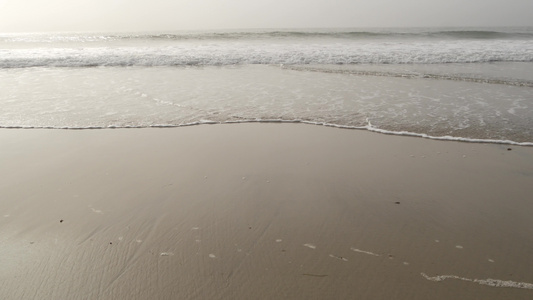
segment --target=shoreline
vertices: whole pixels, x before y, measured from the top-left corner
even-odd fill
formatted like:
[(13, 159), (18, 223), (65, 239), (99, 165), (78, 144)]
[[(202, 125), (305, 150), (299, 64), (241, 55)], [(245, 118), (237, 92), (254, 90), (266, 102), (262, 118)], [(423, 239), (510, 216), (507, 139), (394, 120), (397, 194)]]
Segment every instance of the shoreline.
[(434, 136), (422, 133), (407, 131), (393, 131), (379, 128), (374, 126), (367, 119), (368, 125), (362, 126), (349, 126), (330, 123), (321, 123), (309, 121), (297, 120), (279, 120), (254, 120), (232, 121), (221, 122), (215, 121), (194, 122), (192, 123), (176, 125), (162, 125), (140, 126), (132, 126), (84, 127), (23, 127), (19, 126), (9, 127), (0, 127), (0, 130), (73, 130), (109, 130), (132, 129), (162, 129), (181, 128), (194, 126), (211, 125), (261, 124), (298, 124), (320, 126), (348, 130), (361, 130), (386, 135), (412, 137), (440, 141), (445, 141), (484, 144), (494, 144), (514, 146), (521, 146), (528, 147), (533, 146), (533, 142), (519, 142), (511, 140), (485, 139), (450, 136), (449, 135), (441, 136)]
[[(533, 148), (494, 144), (468, 143), (379, 134), (364, 130), (340, 130), (323, 126), (277, 123), (248, 123), (244, 124), (127, 130), (0, 130), (0, 161), (1, 165), (0, 202), (1, 271), (0, 296), (7, 299), (123, 298), (264, 299), (280, 298), (297, 299), (353, 298), (374, 299), (529, 299), (533, 294), (533, 262), (526, 260), (533, 248), (533, 221), (530, 216), (532, 209)], [(508, 288), (478, 284), (489, 279)]]

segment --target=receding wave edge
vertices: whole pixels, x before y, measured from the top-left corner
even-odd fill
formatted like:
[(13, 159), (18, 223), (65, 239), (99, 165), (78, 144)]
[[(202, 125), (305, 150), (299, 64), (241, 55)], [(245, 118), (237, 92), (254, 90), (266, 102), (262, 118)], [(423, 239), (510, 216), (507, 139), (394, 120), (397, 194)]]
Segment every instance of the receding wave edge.
[(174, 125), (172, 124), (159, 124), (144, 126), (130, 126), (132, 125), (118, 126), (113, 125), (105, 126), (71, 127), (35, 126), (0, 126), (0, 129), (37, 129), (60, 130), (76, 130), (123, 129), (161, 128), (175, 128), (192, 126), (207, 125), (237, 124), (250, 123), (289, 123), (313, 125), (332, 127), (341, 129), (364, 130), (377, 133), (391, 135), (415, 137), (434, 140), (462, 142), (479, 143), (500, 144), (522, 146), (533, 146), (533, 142), (518, 142), (510, 140), (483, 139), (449, 136), (432, 136), (424, 133), (420, 133), (405, 131), (394, 131), (382, 129), (374, 126), (367, 120), (368, 124), (364, 126), (350, 126), (324, 122), (319, 122), (303, 120), (264, 119), (250, 119), (248, 120), (234, 120), (221, 122), (208, 120)]

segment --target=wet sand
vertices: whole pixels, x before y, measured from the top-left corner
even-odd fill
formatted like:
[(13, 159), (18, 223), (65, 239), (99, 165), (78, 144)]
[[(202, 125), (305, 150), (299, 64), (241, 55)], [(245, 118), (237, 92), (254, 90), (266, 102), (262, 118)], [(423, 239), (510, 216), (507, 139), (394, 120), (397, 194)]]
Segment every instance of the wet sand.
[(531, 299), (533, 295), (533, 199), (533, 147), (448, 142), (299, 124), (239, 124), (235, 125), (211, 125), (163, 129), (69, 130), (0, 130), (0, 298), (5, 299)]

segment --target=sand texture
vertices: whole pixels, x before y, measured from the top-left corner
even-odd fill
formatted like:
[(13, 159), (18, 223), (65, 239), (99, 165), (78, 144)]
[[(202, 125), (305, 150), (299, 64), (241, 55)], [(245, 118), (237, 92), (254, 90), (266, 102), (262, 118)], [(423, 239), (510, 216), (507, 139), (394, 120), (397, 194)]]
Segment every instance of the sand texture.
[(236, 125), (211, 125), (163, 129), (71, 130), (0, 130), (0, 299), (533, 299), (533, 147), (447, 142), (301, 124), (240, 124)]

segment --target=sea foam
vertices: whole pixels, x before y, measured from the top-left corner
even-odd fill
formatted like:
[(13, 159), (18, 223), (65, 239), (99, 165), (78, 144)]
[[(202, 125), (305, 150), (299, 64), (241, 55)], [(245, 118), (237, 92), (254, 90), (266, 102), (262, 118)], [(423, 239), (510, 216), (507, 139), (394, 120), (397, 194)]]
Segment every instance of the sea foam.
[(491, 30), (412, 30), (385, 30), (364, 31), (339, 30), (303, 31), (195, 32), (138, 34), (42, 34), (0, 35), (0, 68), (50, 67), (143, 66), (230, 65), (239, 64), (282, 64), (289, 65), (312, 64), (413, 64), (500, 62), (533, 62), (533, 30), (521, 29), (495, 31)]
[(430, 281), (438, 282), (443, 281), (447, 279), (453, 279), (477, 283), (483, 285), (494, 287), (529, 289), (533, 289), (533, 283), (519, 282), (512, 281), (508, 280), (490, 279), (492, 278), (486, 279), (474, 279), (466, 278), (454, 275), (440, 275), (431, 277), (424, 273), (420, 273), (423, 277)]

